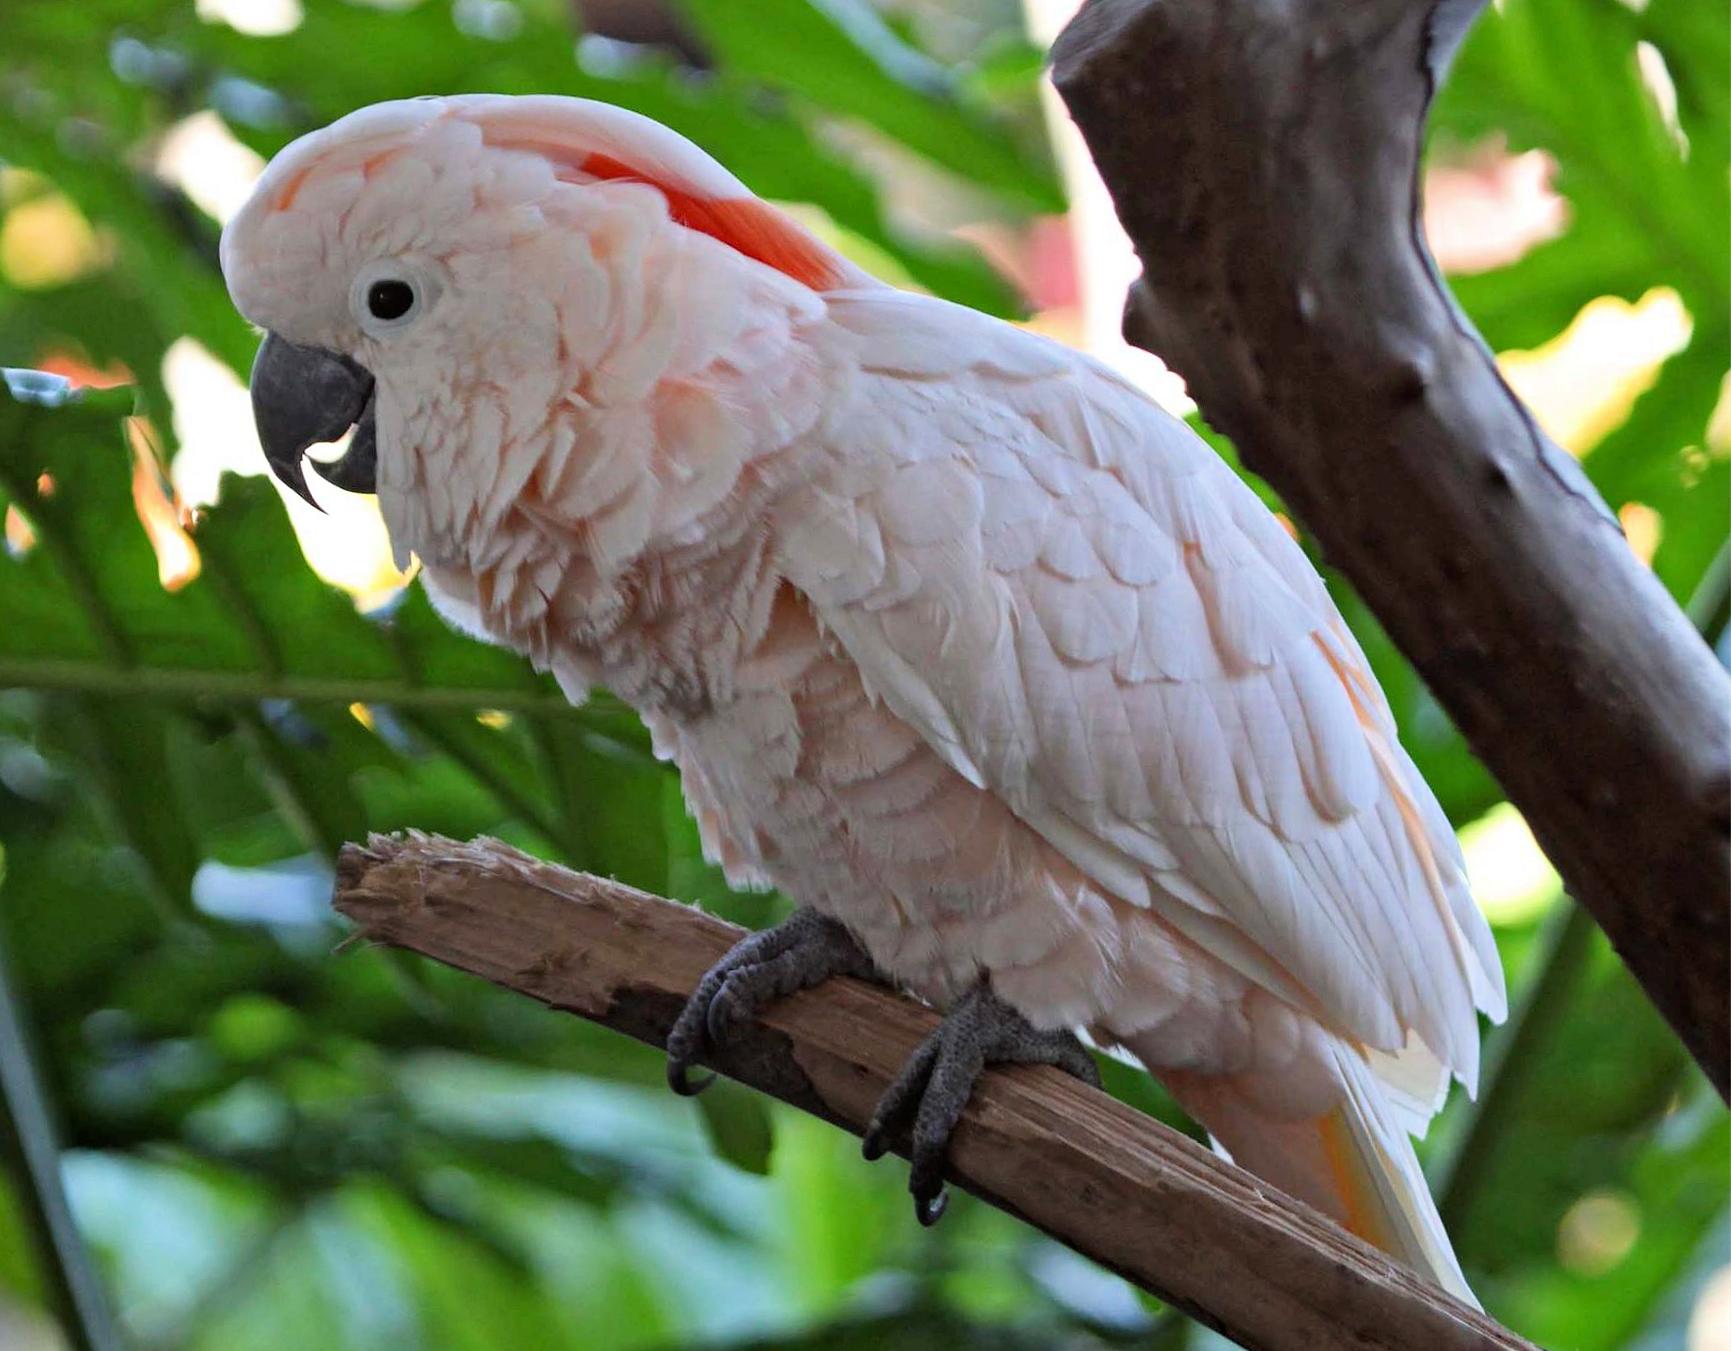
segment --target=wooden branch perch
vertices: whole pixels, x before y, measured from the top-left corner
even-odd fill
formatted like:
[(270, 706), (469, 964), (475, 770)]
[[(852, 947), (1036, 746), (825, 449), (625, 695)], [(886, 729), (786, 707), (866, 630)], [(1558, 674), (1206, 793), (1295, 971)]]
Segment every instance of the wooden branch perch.
[(1145, 269), (1127, 312), (1126, 334), (1181, 372), (1204, 413), (1283, 496), (1357, 588), (1527, 818), (1574, 896), (1590, 911), (1721, 1092), (1731, 1087), (1731, 682), (1655, 577), (1636, 559), (1578, 465), (1541, 433), (1448, 293), (1424, 245), (1415, 192), (1425, 119), (1441, 66), (1483, 0), (1091, 0), (1054, 47), (1056, 83), (1099, 166)]
[[(1506, 1351), (1531, 1345), (1447, 1296), (1321, 1217), (1147, 1117), (1049, 1067), (1017, 1067), (985, 1075), (952, 1141), (952, 1182), (1121, 1274), (1255, 1351), (1344, 1346), (1363, 1351)], [(496, 842), (374, 837), (366, 847), (346, 846), (339, 860), (335, 905), (369, 938), (431, 957), (658, 1046), (701, 975), (738, 939), (742, 930), (692, 908), (538, 861)], [(838, 979), (780, 1002), (710, 1063), (732, 1077), (858, 1135), (883, 1089), (938, 1019), (930, 1009), (872, 984)]]

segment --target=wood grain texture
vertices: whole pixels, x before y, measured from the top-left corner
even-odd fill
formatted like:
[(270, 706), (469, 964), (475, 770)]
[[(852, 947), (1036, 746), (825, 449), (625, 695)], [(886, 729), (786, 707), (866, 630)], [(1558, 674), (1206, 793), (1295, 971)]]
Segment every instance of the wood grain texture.
[(1492, 355), (1452, 299), (1427, 250), (1417, 215), (1419, 154), (1434, 82), (1481, 0), (1091, 0), (1054, 47), (1054, 78), (1102, 173), (1145, 269), (1127, 310), (1126, 335), (1177, 369), (1210, 422), (1232, 438), (1247, 464), (1270, 481), (1361, 594), (1528, 820), (1574, 897), (1588, 909), (1723, 1095), (1731, 1078), (1731, 680), (1651, 572), (1639, 562), (1576, 462), (1546, 437), (1500, 376)]
[[(1049, 1067), (1013, 1067), (985, 1075), (951, 1143), (951, 1181), (1114, 1270), (1255, 1351), (1326, 1347), (1378, 1351), (1506, 1351), (1531, 1345), (1408, 1272), (1321, 1217), (1147, 1117)], [(689, 907), (541, 862), (497, 842), (378, 836), (341, 852), (334, 904), (371, 940), (419, 953), (659, 1046), (691, 989), (743, 931)], [(892, 1076), (938, 1020), (930, 1008), (858, 980), (837, 979), (779, 1002), (710, 1063), (725, 1074), (857, 1134)]]

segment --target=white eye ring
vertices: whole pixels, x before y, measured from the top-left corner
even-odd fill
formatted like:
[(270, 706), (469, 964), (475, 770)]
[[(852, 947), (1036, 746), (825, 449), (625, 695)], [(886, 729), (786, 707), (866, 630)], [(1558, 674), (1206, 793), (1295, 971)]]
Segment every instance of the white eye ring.
[(382, 259), (366, 265), (357, 273), (350, 295), (351, 312), (364, 332), (375, 338), (384, 338), (397, 334), (417, 321), (430, 306), (434, 296), (433, 288), (419, 269), (401, 259)]

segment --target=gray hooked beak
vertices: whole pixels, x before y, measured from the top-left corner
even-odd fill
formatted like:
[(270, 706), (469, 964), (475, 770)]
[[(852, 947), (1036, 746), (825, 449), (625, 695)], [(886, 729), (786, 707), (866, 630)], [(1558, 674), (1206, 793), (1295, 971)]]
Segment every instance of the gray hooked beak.
[(343, 457), (331, 463), (312, 462), (315, 470), (329, 482), (349, 492), (376, 492), (375, 382), (371, 374), (349, 357), (321, 348), (297, 345), (268, 332), (254, 360), (250, 384), (256, 427), (267, 460), (278, 479), (316, 507), (301, 466), (306, 449), (315, 444), (334, 441), (354, 425), (355, 433)]

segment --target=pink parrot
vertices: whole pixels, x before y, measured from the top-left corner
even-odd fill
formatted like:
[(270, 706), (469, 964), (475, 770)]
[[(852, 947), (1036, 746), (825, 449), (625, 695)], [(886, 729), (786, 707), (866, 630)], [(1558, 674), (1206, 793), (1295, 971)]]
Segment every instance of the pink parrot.
[(258, 429), (273, 469), (303, 494), (302, 452), (359, 424), (332, 481), (378, 495), (396, 549), (418, 555), (429, 596), (454, 626), (527, 654), (577, 702), (598, 682), (632, 704), (678, 769), (707, 851), (739, 886), (778, 886), (803, 905), (785, 924), (744, 941), (704, 979), (669, 1039), (669, 1079), (685, 1092), (692, 1062), (766, 1001), (843, 971), (894, 982), (947, 1013), (883, 1100), (865, 1147), (908, 1139), (918, 1213), (940, 1213), (945, 1145), (984, 1063), (1036, 1060), (1094, 1078), (1078, 1032), (1140, 1060), (1235, 1160), (1471, 1301), (1412, 1149), (1455, 1077), (1472, 1089), (1479, 1061), (1478, 1011), (1504, 1016), (1502, 969), (1448, 824), (1406, 753), (1364, 656), (1296, 542), (1200, 439), (1111, 371), (1072, 350), (992, 318), (878, 282), (766, 204), (693, 144), (648, 119), (601, 103), (558, 97), (467, 96), (381, 103), (298, 140), (278, 155), (222, 238), (222, 263), (236, 307), (267, 332), (252, 378)]

